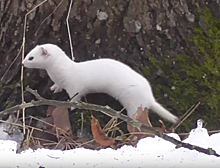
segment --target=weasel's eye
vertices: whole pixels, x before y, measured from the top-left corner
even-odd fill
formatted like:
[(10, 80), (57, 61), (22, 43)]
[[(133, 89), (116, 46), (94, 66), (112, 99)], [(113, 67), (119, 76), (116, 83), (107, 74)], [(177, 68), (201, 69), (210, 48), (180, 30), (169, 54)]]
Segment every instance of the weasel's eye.
[(28, 60), (30, 60), (30, 61), (34, 59), (34, 57), (32, 55), (31, 58), (30, 56)]

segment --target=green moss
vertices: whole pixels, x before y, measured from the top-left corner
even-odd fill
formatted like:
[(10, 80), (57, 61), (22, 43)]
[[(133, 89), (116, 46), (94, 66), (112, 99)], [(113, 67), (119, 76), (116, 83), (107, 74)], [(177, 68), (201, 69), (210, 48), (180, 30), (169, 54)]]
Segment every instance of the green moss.
[[(159, 69), (163, 69), (165, 72), (164, 76), (161, 77), (159, 82), (154, 88), (156, 95), (161, 95), (161, 92), (166, 93), (170, 96), (162, 103), (166, 106), (172, 106), (172, 111), (180, 116), (188, 109), (193, 105), (200, 101), (202, 105), (200, 107), (186, 122), (182, 125), (182, 131), (187, 131), (192, 127), (192, 123), (196, 121), (199, 118), (203, 118), (208, 124), (208, 128), (213, 129), (217, 129), (220, 125), (219, 119), (220, 119), (220, 73), (220, 20), (213, 17), (211, 13), (208, 9), (203, 10), (198, 10), (198, 15), (205, 24), (205, 28), (197, 27), (193, 29), (193, 35), (189, 38), (184, 40), (189, 44), (194, 44), (198, 51), (198, 55), (193, 55), (190, 49), (183, 52), (184, 53), (173, 58), (166, 59), (162, 61), (158, 61), (154, 58), (150, 56), (153, 67)], [(167, 81), (167, 85), (158, 84), (163, 81)], [(173, 85), (176, 88), (174, 89), (170, 89)], [(175, 62), (175, 65), (172, 63)], [(173, 67), (172, 69), (169, 67)]]

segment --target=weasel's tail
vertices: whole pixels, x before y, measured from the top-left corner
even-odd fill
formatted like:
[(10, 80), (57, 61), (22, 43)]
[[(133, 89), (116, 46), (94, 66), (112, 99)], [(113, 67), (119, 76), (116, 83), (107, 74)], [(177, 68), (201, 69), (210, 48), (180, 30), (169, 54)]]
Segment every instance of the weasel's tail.
[(151, 105), (150, 109), (152, 110), (160, 116), (169, 121), (173, 123), (176, 123), (178, 121), (178, 117), (177, 117), (164, 108), (164, 107), (157, 102), (156, 101), (152, 104)]

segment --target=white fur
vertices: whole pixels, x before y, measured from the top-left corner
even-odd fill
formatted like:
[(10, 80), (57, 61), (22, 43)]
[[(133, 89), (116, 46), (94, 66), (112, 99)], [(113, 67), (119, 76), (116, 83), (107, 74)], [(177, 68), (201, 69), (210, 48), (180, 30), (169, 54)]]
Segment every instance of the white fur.
[[(64, 89), (65, 89), (68, 94), (70, 98), (78, 93), (71, 101), (79, 101), (81, 97), (89, 93), (105, 93), (113, 97), (117, 100), (126, 108), (128, 116), (131, 117), (134, 115), (138, 107), (141, 106), (145, 108), (151, 109), (159, 115), (164, 118), (171, 122), (175, 123), (179, 119), (160, 105), (155, 99), (153, 95), (152, 90), (149, 83), (146, 79), (126, 65), (122, 63), (115, 60), (109, 59), (100, 59), (83, 62), (78, 63), (71, 60), (58, 46), (51, 44), (45, 44), (43, 45), (37, 46), (32, 50), (28, 54), (25, 58), (22, 63), (26, 68), (32, 68), (45, 69), (53, 82), (55, 83), (50, 89), (56, 93)], [(33, 60), (29, 60), (31, 56)]]

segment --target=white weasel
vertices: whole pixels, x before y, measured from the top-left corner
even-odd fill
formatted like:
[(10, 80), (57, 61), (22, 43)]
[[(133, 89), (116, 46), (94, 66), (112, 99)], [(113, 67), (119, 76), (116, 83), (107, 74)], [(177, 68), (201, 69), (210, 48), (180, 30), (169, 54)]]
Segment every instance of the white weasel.
[(44, 44), (42, 45), (38, 45), (28, 53), (22, 63), (24, 67), (30, 68), (45, 69), (51, 79), (55, 84), (50, 88), (54, 93), (59, 92), (63, 89), (65, 89), (71, 99), (77, 92), (78, 94), (71, 101), (80, 101), (81, 97), (89, 93), (105, 93), (111, 96), (117, 100), (126, 108), (128, 116), (132, 117), (140, 106), (145, 107), (152, 110), (165, 119), (173, 123), (177, 122), (178, 118), (172, 114), (159, 104), (155, 99), (153, 95), (151, 87), (148, 81), (143, 77), (137, 73), (128, 66), (118, 61), (111, 59), (100, 59), (82, 62), (74, 62), (66, 55), (64, 51), (57, 46), (52, 44)]

